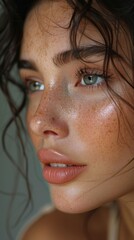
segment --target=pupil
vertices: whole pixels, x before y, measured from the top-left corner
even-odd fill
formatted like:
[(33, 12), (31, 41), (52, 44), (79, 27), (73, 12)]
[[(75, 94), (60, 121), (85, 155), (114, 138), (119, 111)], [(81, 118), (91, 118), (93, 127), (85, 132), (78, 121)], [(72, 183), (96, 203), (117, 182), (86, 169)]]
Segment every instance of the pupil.
[(34, 82), (33, 87), (33, 89), (38, 89), (39, 85), (37, 82)]
[(85, 79), (85, 83), (88, 84), (94, 84), (96, 82), (97, 78), (97, 76), (86, 76)]

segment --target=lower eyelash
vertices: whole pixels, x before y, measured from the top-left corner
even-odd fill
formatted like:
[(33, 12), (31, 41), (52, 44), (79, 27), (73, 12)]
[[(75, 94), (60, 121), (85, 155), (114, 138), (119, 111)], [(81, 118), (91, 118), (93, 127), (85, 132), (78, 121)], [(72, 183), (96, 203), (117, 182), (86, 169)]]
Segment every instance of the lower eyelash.
[[(107, 75), (109, 74), (104, 74), (104, 72), (94, 69), (86, 68), (81, 68), (76, 71), (76, 76), (78, 79), (79, 81), (80, 79), (80, 78), (84, 77), (84, 76), (89, 74), (90, 75), (97, 75), (103, 78), (104, 78), (105, 82), (104, 80), (104, 83), (107, 83), (109, 79), (112, 79), (112, 74), (110, 75), (111, 74)], [(95, 87), (99, 86), (98, 87), (103, 85), (103, 83), (101, 83), (96, 86), (90, 85), (89, 87)], [(86, 86), (88, 87), (88, 85)]]

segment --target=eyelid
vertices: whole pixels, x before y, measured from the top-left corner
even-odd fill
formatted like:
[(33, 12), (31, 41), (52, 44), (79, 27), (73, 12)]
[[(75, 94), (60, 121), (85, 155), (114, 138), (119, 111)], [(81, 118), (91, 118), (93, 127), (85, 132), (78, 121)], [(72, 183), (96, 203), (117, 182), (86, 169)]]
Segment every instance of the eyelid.
[(39, 78), (33, 77), (25, 77), (24, 80), (26, 82), (31, 82), (29, 81), (34, 82), (40, 82), (42, 85), (43, 83)]
[(77, 73), (79, 74), (77, 75), (81, 77), (83, 74), (83, 76), (88, 74), (93, 75), (102, 75), (103, 74), (104, 76), (104, 71), (102, 70), (93, 68), (85, 67), (86, 68), (82, 68), (78, 69)]
[[(109, 71), (105, 74), (102, 67), (100, 70), (100, 67), (96, 68), (86, 66), (85, 68), (85, 66), (82, 68), (83, 67), (77, 68), (76, 75), (77, 81), (75, 85), (75, 86), (79, 86), (89, 88), (95, 88), (103, 85), (107, 82), (113, 79), (113, 75), (115, 75)], [(104, 79), (101, 83), (88, 85), (87, 83), (87, 85), (85, 84), (86, 85), (81, 84), (82, 80), (82, 78), (86, 77), (87, 76), (89, 75), (91, 76), (95, 76), (95, 75), (101, 78), (105, 78)]]
[(81, 67), (77, 69), (76, 73), (76, 77), (79, 78), (83, 76), (85, 76), (89, 74), (90, 75), (97, 75), (104, 76), (105, 79), (112, 77), (114, 74), (108, 69), (109, 70), (105, 73), (102, 67), (100, 70), (100, 67), (98, 68), (87, 67), (89, 66), (86, 67), (81, 68), (83, 67)]
[(25, 84), (29, 81), (37, 81), (41, 83), (44, 83), (42, 79), (39, 75), (40, 74), (36, 74), (34, 71), (33, 75), (31, 71), (29, 72), (24, 70), (20, 70), (19, 73), (21, 79), (24, 83)]
[[(38, 78), (32, 77), (24, 77), (26, 78), (22, 78), (24, 79), (24, 83), (28, 94), (31, 94), (39, 91), (43, 91), (45, 89), (44, 82)], [(35, 83), (39, 83), (39, 86), (38, 84), (35, 86), (33, 86), (34, 87), (36, 88), (32, 90), (33, 89), (30, 89), (30, 84), (32, 88), (32, 86), (32, 84), (34, 84)], [(40, 89), (36, 89), (37, 86), (37, 88), (40, 87)], [(42, 87), (43, 85), (43, 89)]]
[(32, 79), (35, 80), (33, 79), (40, 81), (42, 81), (42, 78), (39, 73), (33, 70), (23, 69), (19, 69), (19, 74), (22, 80), (25, 81), (27, 79)]

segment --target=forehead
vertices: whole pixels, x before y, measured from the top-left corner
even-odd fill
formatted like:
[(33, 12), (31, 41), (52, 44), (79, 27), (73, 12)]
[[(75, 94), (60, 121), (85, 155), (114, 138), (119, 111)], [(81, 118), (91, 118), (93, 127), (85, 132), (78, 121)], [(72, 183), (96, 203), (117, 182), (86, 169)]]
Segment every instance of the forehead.
[[(68, 5), (66, 1), (62, 0), (56, 1), (42, 1), (31, 10), (28, 15), (25, 22), (24, 26), (23, 37), (21, 47), (20, 58), (25, 59), (31, 61), (37, 62), (37, 65), (45, 61), (46, 66), (47, 68), (47, 63), (51, 63), (54, 56), (60, 52), (64, 52), (71, 49), (72, 47), (70, 43), (70, 23), (73, 13), (72, 8)], [(101, 30), (100, 31), (89, 21), (82, 20), (80, 24), (77, 34), (77, 45), (81, 47), (90, 46), (99, 46), (103, 47), (105, 53), (105, 43), (104, 39), (108, 39), (109, 36), (106, 30), (103, 31), (104, 26), (97, 22)], [(130, 40), (126, 32), (127, 32), (125, 28), (120, 26), (118, 30), (118, 35), (115, 31), (116, 25), (111, 27), (113, 34), (111, 38), (111, 45), (114, 52), (118, 51), (119, 55), (130, 59), (131, 55)], [(102, 36), (100, 32), (103, 32), (103, 36)], [(93, 57), (93, 61), (97, 61)], [(98, 9), (94, 4), (93, 6)], [(109, 25), (112, 25), (111, 21)]]
[[(25, 22), (21, 53), (27, 52), (28, 51), (29, 53), (36, 49), (37, 52), (41, 54), (47, 54), (47, 49), (54, 51), (55, 48), (60, 48), (60, 51), (65, 50), (65, 48), (70, 48), (70, 39), (69, 41), (70, 31), (69, 26), (73, 11), (69, 5), (64, 1), (50, 1), (44, 2), (44, 1), (39, 4), (33, 9), (32, 9), (27, 18)], [(80, 44), (84, 44), (87, 42), (89, 45), (89, 37), (92, 44), (92, 39), (103, 42), (101, 35), (96, 30), (89, 22), (87, 26), (86, 25), (86, 29), (88, 33), (87, 36), (82, 35), (83, 30), (85, 26), (85, 22), (82, 22), (79, 30), (80, 30), (78, 35), (77, 40)], [(61, 43), (62, 40), (62, 45)]]
[(49, 2), (43, 1), (37, 5), (30, 11), (26, 20), (24, 30), (25, 30), (29, 27), (33, 27), (33, 20), (36, 28), (37, 27), (40, 33), (49, 32), (53, 31), (55, 34), (58, 26), (65, 28), (67, 27), (70, 21), (72, 11), (68, 4), (64, 1), (51, 1)]
[(58, 2), (56, 1), (55, 3), (50, 1), (49, 3), (47, 2), (43, 2), (38, 5), (33, 9), (31, 11), (27, 17), (27, 18), (24, 25), (23, 35), (22, 46), (24, 51), (26, 46), (30, 51), (31, 46), (38, 44), (43, 44), (46, 48), (50, 45), (50, 41), (52, 42), (51, 43), (57, 41), (57, 43), (60, 35), (60, 38), (64, 38), (64, 35), (68, 33), (67, 29), (66, 29), (70, 21), (71, 14), (71, 10), (67, 4), (64, 1), (59, 3), (59, 0)]

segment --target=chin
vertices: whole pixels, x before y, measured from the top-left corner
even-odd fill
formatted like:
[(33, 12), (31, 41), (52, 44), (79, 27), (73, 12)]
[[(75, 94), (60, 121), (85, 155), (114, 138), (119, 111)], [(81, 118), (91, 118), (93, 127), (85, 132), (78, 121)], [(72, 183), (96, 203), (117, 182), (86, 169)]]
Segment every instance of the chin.
[[(115, 199), (116, 199), (118, 195), (114, 195), (111, 190), (109, 187), (109, 193), (108, 190), (106, 191), (103, 191), (107, 189), (101, 189), (101, 190), (97, 188), (92, 191), (88, 191), (86, 190), (85, 192), (80, 188), (73, 187), (69, 186), (70, 187), (55, 186), (51, 186), (50, 189), (51, 197), (54, 204), (56, 208), (63, 212), (75, 214), (76, 213), (83, 213), (88, 212), (103, 206), (111, 202)], [(106, 193), (107, 192), (107, 194), (103, 194)]]
[(83, 213), (88, 211), (88, 209), (84, 208), (82, 208), (84, 207), (76, 204), (75, 205), (71, 203), (59, 202), (57, 204), (56, 200), (54, 203), (57, 209), (63, 212), (73, 214)]
[(97, 208), (103, 205), (104, 204), (97, 201), (92, 200), (84, 199), (84, 195), (83, 197), (69, 196), (71, 197), (62, 194), (61, 196), (57, 191), (56, 193), (52, 191), (51, 192), (51, 197), (54, 204), (57, 209), (63, 212), (67, 213), (76, 214), (88, 212)]

